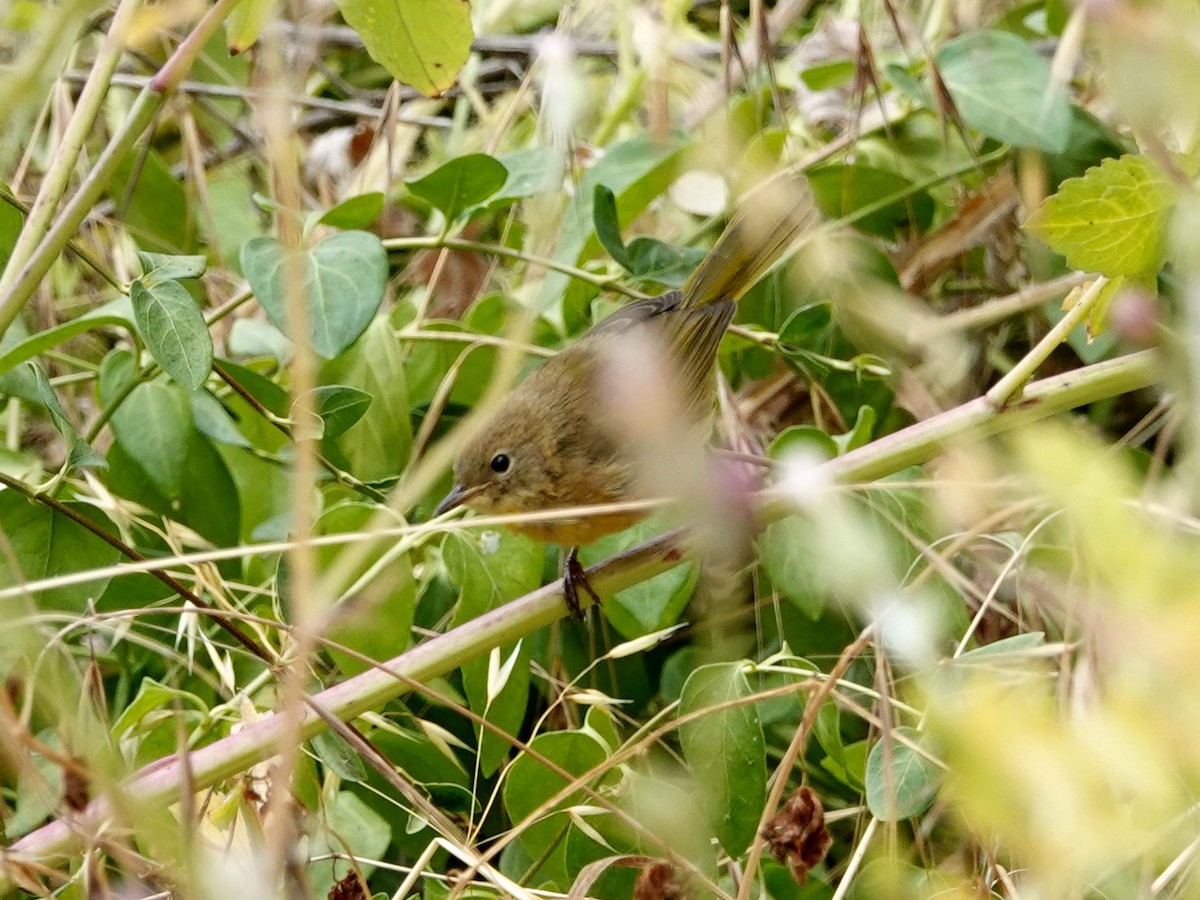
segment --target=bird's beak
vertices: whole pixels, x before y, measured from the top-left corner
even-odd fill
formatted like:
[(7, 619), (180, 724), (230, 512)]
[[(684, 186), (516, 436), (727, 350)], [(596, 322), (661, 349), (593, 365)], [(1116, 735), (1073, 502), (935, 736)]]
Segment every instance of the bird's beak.
[(462, 485), (455, 484), (452, 489), (439, 504), (434, 511), (435, 517), (466, 503), (482, 489), (485, 485), (479, 485), (465, 489)]

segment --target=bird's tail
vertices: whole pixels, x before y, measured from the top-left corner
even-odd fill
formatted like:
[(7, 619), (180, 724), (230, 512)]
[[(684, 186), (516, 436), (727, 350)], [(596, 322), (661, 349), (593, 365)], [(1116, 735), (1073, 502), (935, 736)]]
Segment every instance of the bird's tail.
[(731, 220), (713, 248), (683, 286), (680, 306), (694, 308), (725, 300), (736, 300), (754, 285), (787, 250), (798, 236), (815, 219), (815, 210), (807, 185), (791, 182), (769, 185), (752, 193)]

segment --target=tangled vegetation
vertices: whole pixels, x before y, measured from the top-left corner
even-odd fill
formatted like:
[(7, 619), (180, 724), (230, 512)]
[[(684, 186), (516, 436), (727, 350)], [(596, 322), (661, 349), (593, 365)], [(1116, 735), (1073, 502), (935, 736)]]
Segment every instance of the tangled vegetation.
[[(1200, 766), (1200, 525), (1195, 398), (1200, 361), (1198, 229), (1200, 10), (1185, 0), (746, 4), (507, 0), (109, 2), (0, 0), (0, 675), (0, 893), (68, 898), (381, 897), (809, 898), (1194, 896)], [(581, 550), (602, 606), (576, 622), (564, 607), (559, 550), (504, 528), (514, 517), (435, 515), (456, 452), (521, 376), (627, 302), (681, 286), (733, 217), (811, 201), (820, 216), (746, 294), (722, 343), (711, 452), (664, 426), (652, 372), (623, 398), (626, 425), (646, 440), (647, 517)]]

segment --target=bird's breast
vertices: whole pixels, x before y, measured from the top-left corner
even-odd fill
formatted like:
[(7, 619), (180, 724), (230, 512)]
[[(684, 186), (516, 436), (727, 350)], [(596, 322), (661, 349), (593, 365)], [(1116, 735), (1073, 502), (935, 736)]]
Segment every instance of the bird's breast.
[(513, 531), (540, 541), (570, 547), (587, 545), (603, 537), (629, 527), (644, 518), (645, 512), (624, 512), (583, 517), (573, 517), (521, 524), (512, 526)]

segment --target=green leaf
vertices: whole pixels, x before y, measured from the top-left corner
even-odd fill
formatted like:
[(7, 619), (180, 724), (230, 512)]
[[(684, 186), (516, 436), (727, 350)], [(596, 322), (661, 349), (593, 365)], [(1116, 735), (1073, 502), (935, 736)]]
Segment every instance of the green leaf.
[(838, 445), (833, 437), (819, 427), (812, 425), (797, 425), (787, 427), (772, 439), (768, 449), (768, 455), (773, 459), (782, 459), (789, 455), (806, 451), (810, 456), (814, 453), (825, 459), (832, 459), (838, 455)]
[(322, 368), (321, 380), (359, 391), (371, 398), (369, 407), (335, 439), (337, 447), (356, 476), (371, 481), (394, 477), (408, 462), (412, 436), (404, 347), (384, 317), (378, 317), (367, 329), (360, 340), (346, 352)]
[[(748, 703), (717, 710), (680, 725), (680, 736), (684, 757), (695, 777), (700, 790), (701, 801), (713, 832), (731, 857), (739, 857), (753, 841), (766, 797), (767, 773), (765, 741), (758, 713), (753, 704)], [(749, 697), (753, 693), (744, 671), (745, 663), (727, 663), (705, 666), (693, 672), (684, 685), (679, 707), (680, 718), (723, 704)]]
[(143, 276), (142, 281), (148, 284), (153, 282), (201, 278), (207, 267), (207, 258), (202, 255), (169, 255), (138, 250), (137, 254), (143, 268)]
[(996, 31), (976, 31), (948, 41), (938, 53), (936, 59), (941, 76), (967, 126), (1005, 143), (1057, 153), (1065, 149), (1071, 125), (1070, 105), (1061, 85), (1053, 84), (1048, 63), (1025, 41), (1012, 34)]
[[(139, 464), (155, 487), (169, 500), (178, 496), (182, 484), (183, 472), (194, 434), (189, 398), (179, 386), (158, 381), (139, 384), (113, 414), (112, 425), (117, 440), (129, 456)], [(102, 400), (107, 392), (101, 389)]]
[(137, 733), (144, 719), (153, 713), (161, 713), (167, 715), (174, 715), (174, 700), (184, 701), (180, 706), (193, 706), (202, 711), (207, 711), (207, 705), (195, 694), (165, 685), (150, 677), (143, 677), (140, 682), (137, 695), (121, 713), (111, 728), (111, 733), (118, 738), (124, 738)]
[(812, 534), (812, 523), (800, 516), (789, 516), (772, 523), (758, 538), (759, 557), (774, 587), (788, 600), (815, 621), (824, 609), (824, 595), (814, 577), (819, 562), (814, 556), (816, 543)]
[(68, 464), (75, 468), (103, 467), (107, 465), (105, 459), (87, 444), (80, 436), (65, 414), (54, 390), (47, 377), (38, 365), (30, 362), (29, 367), (33, 373), (39, 398), (45, 406), (54, 426), (65, 439), (68, 447)]
[(1045, 644), (1045, 632), (1028, 632), (1000, 639), (967, 651), (963, 653), (953, 661), (954, 665), (978, 663), (984, 665), (992, 664), (997, 657), (1006, 656), (1017, 658), (1028, 655)]
[(371, 404), (373, 396), (363, 391), (343, 385), (329, 385), (316, 388), (314, 392), (315, 410), (324, 423), (324, 436), (335, 437), (342, 434), (362, 418)]
[(876, 421), (876, 412), (871, 406), (862, 405), (859, 409), (854, 425), (845, 433), (832, 438), (840, 453), (846, 453), (870, 442)]
[(4, 200), (7, 195), (7, 189), (0, 183), (0, 271), (4, 270), (23, 225), (23, 212), (16, 206)]
[(503, 187), (509, 175), (501, 162), (486, 154), (476, 153), (455, 157), (424, 177), (406, 182), (410, 191), (443, 213), (448, 223), (452, 223), (459, 219), (465, 211), (487, 200)]
[[(26, 498), (14, 490), (0, 490), (0, 521), (5, 539), (5, 551), (0, 554), (0, 586), (8, 587), (52, 576), (108, 567), (119, 561), (120, 552), (63, 513)], [(38, 602), (52, 608), (83, 613), (89, 600), (101, 596), (110, 580), (109, 576), (80, 584), (55, 588), (38, 594)], [(91, 506), (68, 504), (71, 508), (113, 535), (117, 528)], [(7, 622), (10, 616), (22, 614), (23, 603), (10, 600), (0, 603), (0, 620)]]
[(365, 194), (349, 197), (330, 208), (318, 219), (319, 223), (341, 229), (358, 229), (365, 228), (375, 222), (383, 210), (385, 198), (383, 192), (370, 192)]
[[(544, 764), (541, 759), (550, 761), (573, 776), (580, 776), (604, 762), (608, 755), (602, 744), (591, 735), (581, 731), (557, 731), (541, 733), (529, 743), (533, 755), (521, 752), (514, 761), (503, 786), (503, 802), (513, 824), (520, 823), (537, 808), (565, 787), (568, 781)], [(569, 820), (559, 811), (525, 824), (521, 839), (525, 846), (535, 852), (549, 847), (567, 829)], [(559, 810), (573, 805), (591, 803), (585, 794), (577, 790), (554, 807)]]
[[(150, 480), (142, 458), (135, 459), (119, 441), (109, 451), (108, 485), (113, 492), (185, 525), (217, 546), (228, 546), (237, 542), (241, 534), (241, 514), (242, 496), (224, 459), (208, 440), (193, 436), (180, 471), (180, 487), (176, 493), (163, 492)], [(264, 477), (265, 488), (279, 490), (278, 483)]]
[[(540, 584), (544, 558), (542, 548), (531, 539), (507, 532), (488, 530), (477, 535), (449, 534), (443, 543), (442, 554), (451, 583), (459, 587), (460, 594), (453, 624), (459, 625), (532, 590)], [(470, 708), (509, 733), (518, 733), (528, 703), (530, 642), (522, 642), (520, 653), (511, 675), (498, 695), (488, 702), (488, 658), (485, 654), (472, 659), (462, 665), (463, 684)], [(491, 733), (478, 727), (480, 767), (486, 776), (495, 772), (508, 754), (510, 746)], [(515, 641), (499, 647), (500, 660), (508, 660), (516, 647)]]
[(1026, 227), (1038, 234), (1074, 268), (1100, 273), (1111, 277), (1121, 275), (1136, 276), (1154, 273), (1162, 265), (1166, 220), (1176, 200), (1175, 191), (1167, 179), (1150, 160), (1143, 156), (1128, 155), (1115, 159), (1107, 159), (1081, 176), (1063, 181), (1057, 193), (1046, 199), (1026, 223)]
[(339, 0), (339, 7), (347, 23), (359, 33), (370, 56), (399, 81), (431, 96), (439, 94), (453, 84), (459, 70), (468, 58), (473, 35), (468, 0), (406, 0), (400, 3), (383, 0)]
[(828, 339), (832, 325), (832, 304), (828, 302), (817, 302), (805, 306), (797, 310), (786, 320), (778, 335), (778, 342), (783, 350), (819, 350)]
[(240, 0), (229, 13), (225, 21), (225, 27), (229, 53), (234, 55), (242, 53), (256, 42), (262, 30), (269, 21), (277, 0)]
[(38, 332), (6, 349), (0, 357), (0, 374), (6, 373), (18, 365), (68, 340), (86, 332), (106, 327), (121, 327), (133, 330), (134, 324), (132, 311), (128, 298), (123, 296), (92, 311), (61, 325)]
[(839, 59), (814, 65), (804, 69), (800, 74), (801, 79), (808, 88), (813, 91), (818, 91), (835, 89), (848, 83), (853, 79), (856, 69), (855, 61), (848, 59)]
[(367, 770), (364, 762), (352, 747), (339, 735), (333, 732), (323, 732), (310, 739), (314, 751), (324, 766), (343, 780), (353, 783), (359, 783), (367, 780)]
[[(693, 563), (685, 563), (621, 591), (604, 601), (603, 608), (606, 617), (624, 639), (631, 639), (660, 630), (676, 623), (691, 597), (696, 582), (697, 570)], [(624, 530), (604, 537), (581, 550), (580, 559), (586, 565), (591, 565), (643, 542), (667, 529), (660, 517), (651, 517)]]
[[(368, 588), (344, 600), (342, 607), (332, 612), (327, 636), (335, 642), (378, 662), (386, 661), (404, 651), (410, 645), (410, 634), (416, 600), (416, 587), (411, 556), (407, 553), (397, 554), (393, 545), (383, 543), (375, 545), (364, 555), (354, 545), (321, 547), (316, 551), (321, 570), (333, 570), (344, 555), (355, 563), (348, 572), (346, 583), (352, 583), (370, 572), (374, 576)], [(376, 506), (350, 501), (327, 509), (317, 520), (317, 532), (322, 535), (364, 532), (375, 516)], [(370, 664), (332, 647), (328, 651), (343, 672), (353, 675), (366, 670)], [(395, 526), (404, 525), (404, 520), (390, 509), (387, 513)]]
[[(897, 231), (912, 229), (923, 232), (931, 225), (936, 206), (928, 192), (914, 190), (910, 180), (894, 172), (861, 164), (832, 164), (809, 172), (807, 177), (817, 206), (828, 218), (850, 218), (854, 227), (866, 233), (890, 239), (896, 236)], [(873, 206), (882, 198), (901, 194), (900, 200), (858, 216), (860, 211)]]
[(632, 273), (641, 278), (646, 278), (675, 287), (680, 287), (706, 255), (705, 251), (695, 248), (678, 247), (650, 237), (639, 236), (632, 239), (627, 247)]
[(136, 279), (131, 286), (130, 296), (138, 329), (151, 354), (167, 374), (190, 390), (198, 390), (212, 371), (213, 343), (203, 316), (190, 293), (177, 281), (170, 280), (153, 283), (148, 287)]
[[(594, 253), (599, 246), (594, 229), (593, 203), (595, 186), (602, 183), (614, 192), (620, 219), (630, 221), (668, 188), (676, 176), (678, 162), (688, 143), (684, 136), (673, 134), (664, 141), (644, 134), (611, 146), (581, 178), (574, 205), (563, 212), (562, 233), (554, 259), (575, 266)], [(537, 308), (544, 308), (561, 299), (570, 281), (564, 273), (549, 272), (543, 281)], [(568, 327), (572, 329), (583, 323), (571, 320), (564, 309)]]
[(593, 214), (596, 235), (601, 245), (613, 260), (627, 271), (633, 271), (633, 265), (620, 232), (615, 196), (611, 190), (605, 186), (598, 184), (595, 188), (593, 198)]
[(230, 414), (216, 397), (206, 390), (198, 390), (192, 394), (190, 398), (195, 426), (199, 432), (215, 442), (239, 447), (248, 448), (252, 446), (251, 442), (239, 431)]
[(239, 318), (234, 321), (226, 340), (226, 347), (231, 356), (246, 358), (270, 358), (286, 364), (291, 358), (294, 348), (286, 336), (268, 322), (258, 319)]
[(368, 877), (375, 867), (368, 860), (381, 859), (392, 840), (393, 832), (387, 821), (356, 794), (343, 789), (322, 802), (319, 820), (323, 827), (308, 839), (308, 852), (320, 860), (305, 866), (305, 875), (311, 887), (311, 897), (331, 897), (335, 883), (353, 870), (358, 870)]
[[(867, 760), (865, 780), (867, 804), (872, 814), (882, 822), (894, 822), (920, 815), (931, 805), (936, 793), (936, 784), (940, 771), (939, 767), (926, 757), (909, 746), (894, 740), (888, 744), (881, 740), (872, 747)], [(921, 733), (914, 728), (898, 727), (893, 732), (906, 738), (910, 743), (920, 745)]]
[[(311, 341), (315, 352), (326, 359), (334, 358), (358, 338), (370, 323), (383, 299), (387, 274), (387, 255), (378, 237), (362, 231), (345, 231), (333, 235), (297, 255), (298, 279), (305, 289)], [(241, 256), (242, 267), (251, 287), (271, 322), (284, 333), (288, 334), (286, 301), (291, 269), (282, 245), (272, 238), (258, 237), (245, 243)]]
[(133, 237), (139, 246), (170, 254), (185, 252), (193, 247), (195, 242), (195, 224), (184, 185), (172, 172), (170, 166), (159, 153), (139, 145), (131, 150), (117, 167), (116, 173), (109, 182), (108, 194), (116, 206), (116, 216)]
[(500, 155), (496, 158), (506, 169), (508, 174), (504, 186), (487, 201), (484, 208), (491, 209), (508, 204), (514, 201), (561, 190), (565, 164), (562, 153), (551, 148), (538, 146), (522, 149)]

